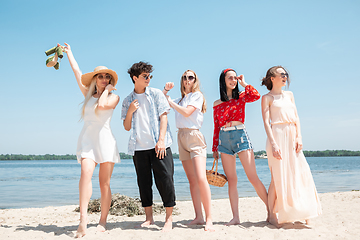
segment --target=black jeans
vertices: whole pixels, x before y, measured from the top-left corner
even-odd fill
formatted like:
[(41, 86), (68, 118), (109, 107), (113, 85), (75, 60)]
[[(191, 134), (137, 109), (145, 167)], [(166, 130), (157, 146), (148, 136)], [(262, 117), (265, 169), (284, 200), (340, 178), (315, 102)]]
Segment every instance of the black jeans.
[(166, 148), (166, 156), (162, 159), (157, 158), (156, 155), (155, 149), (136, 151), (133, 157), (133, 161), (135, 166), (137, 177), (137, 181), (139, 189), (140, 196), (143, 207), (148, 207), (153, 205), (152, 178), (152, 172), (154, 173), (154, 177), (156, 186), (159, 192), (163, 202), (164, 207), (172, 207), (176, 205), (175, 200), (175, 192), (173, 176), (174, 174), (174, 164), (172, 154), (170, 147)]

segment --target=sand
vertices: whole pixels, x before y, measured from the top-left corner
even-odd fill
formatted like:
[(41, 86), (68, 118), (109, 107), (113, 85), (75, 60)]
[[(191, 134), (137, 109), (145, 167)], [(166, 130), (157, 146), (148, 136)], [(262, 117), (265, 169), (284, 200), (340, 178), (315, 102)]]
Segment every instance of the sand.
[[(187, 226), (194, 215), (191, 201), (176, 202), (180, 215), (173, 216), (173, 230), (162, 234), (160, 230), (164, 223), (164, 214), (154, 216), (155, 224), (148, 228), (135, 229), (134, 227), (144, 221), (144, 216), (127, 217), (109, 215), (108, 220), (107, 231), (103, 233), (97, 232), (96, 228), (99, 218), (99, 214), (90, 214), (87, 234), (82, 239), (199, 239), (224, 239), (328, 239), (360, 239), (360, 191), (320, 194), (323, 211), (322, 215), (312, 220), (310, 228), (301, 222), (289, 223), (278, 229), (266, 222), (266, 208), (258, 197), (246, 198), (239, 198), (241, 224), (236, 226), (224, 226), (232, 217), (228, 199), (212, 200), (213, 217), (215, 232), (205, 232), (203, 226)], [(0, 239), (73, 239), (78, 225), (79, 214), (74, 211), (76, 205), (69, 206), (36, 208), (14, 209), (0, 210)]]

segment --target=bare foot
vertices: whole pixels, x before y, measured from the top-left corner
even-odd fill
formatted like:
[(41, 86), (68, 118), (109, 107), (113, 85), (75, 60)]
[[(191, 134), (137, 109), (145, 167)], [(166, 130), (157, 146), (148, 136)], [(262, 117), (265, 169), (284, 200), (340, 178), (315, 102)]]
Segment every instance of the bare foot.
[(88, 220), (87, 219), (85, 220), (81, 220), (78, 227), (75, 237), (76, 238), (80, 238), (86, 235), (86, 232)]
[(266, 221), (267, 222), (271, 221), (270, 220), (270, 214), (268, 213)]
[(224, 225), (227, 225), (225, 226), (235, 225), (239, 225), (240, 223), (240, 219), (238, 218), (233, 218), (231, 221)]
[(172, 219), (170, 218), (168, 219), (167, 219), (162, 230), (162, 232), (167, 232), (172, 230)]
[(279, 224), (277, 218), (272, 217), (268, 219), (270, 220), (268, 222), (278, 228), (282, 227), (281, 226), (281, 224)]
[(99, 222), (99, 224), (97, 226), (97, 231), (101, 232), (105, 232), (106, 230), (106, 222), (101, 223), (103, 222)]
[(193, 220), (188, 224), (186, 225), (204, 225), (205, 223), (204, 219), (202, 218), (196, 218)]
[(144, 220), (146, 221), (141, 224), (134, 227), (137, 228), (147, 227), (155, 223), (154, 222), (153, 220)]
[(205, 229), (203, 230), (211, 232), (215, 232), (215, 229), (213, 227), (212, 221), (207, 221), (205, 227)]

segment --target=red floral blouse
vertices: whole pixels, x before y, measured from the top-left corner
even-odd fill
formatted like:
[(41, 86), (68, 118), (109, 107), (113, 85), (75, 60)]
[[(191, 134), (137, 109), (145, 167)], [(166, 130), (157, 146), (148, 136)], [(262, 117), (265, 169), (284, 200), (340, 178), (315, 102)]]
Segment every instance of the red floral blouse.
[(220, 127), (221, 127), (232, 121), (240, 121), (244, 123), (245, 117), (245, 103), (249, 102), (253, 102), (259, 99), (260, 95), (256, 89), (252, 85), (247, 85), (244, 92), (240, 92), (239, 99), (232, 99), (228, 101), (219, 104), (213, 107), (214, 128), (213, 141), (212, 151), (217, 153), (218, 149), (219, 137)]

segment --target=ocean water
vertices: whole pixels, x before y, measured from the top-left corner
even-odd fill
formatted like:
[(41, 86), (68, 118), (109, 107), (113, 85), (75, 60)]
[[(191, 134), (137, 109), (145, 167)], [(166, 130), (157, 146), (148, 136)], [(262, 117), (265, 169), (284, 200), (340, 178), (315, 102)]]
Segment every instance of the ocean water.
[[(0, 208), (20, 208), (54, 206), (58, 206), (72, 204), (78, 204), (78, 183), (80, 176), (80, 164), (75, 160), (36, 160), (32, 161), (0, 161)], [(309, 157), (307, 160), (310, 166), (317, 189), (319, 193), (342, 191), (360, 190), (360, 157), (321, 157), (313, 158)], [(133, 197), (139, 197), (135, 171), (132, 160), (125, 159), (115, 166), (111, 181), (111, 185), (112, 193), (118, 193)], [(189, 189), (188, 182), (180, 161), (174, 158), (175, 168), (175, 172), (174, 176), (176, 195), (177, 200), (191, 200)], [(240, 197), (244, 197), (257, 196), (255, 191), (247, 179), (240, 161), (237, 158), (238, 189)], [(270, 182), (270, 174), (267, 162), (267, 159), (256, 159), (257, 174), (267, 189)], [(212, 199), (228, 198), (227, 188), (227, 184), (223, 187), (219, 187), (211, 186)], [(92, 181), (93, 185), (93, 192), (92, 199), (100, 198), (100, 191), (98, 181), (98, 173), (99, 167), (97, 167), (94, 172)], [(154, 194), (154, 201), (160, 201), (160, 197), (154, 184), (153, 188)], [(211, 169), (213, 160), (210, 157), (207, 161), (207, 169)], [(220, 161), (218, 172), (223, 172)]]

